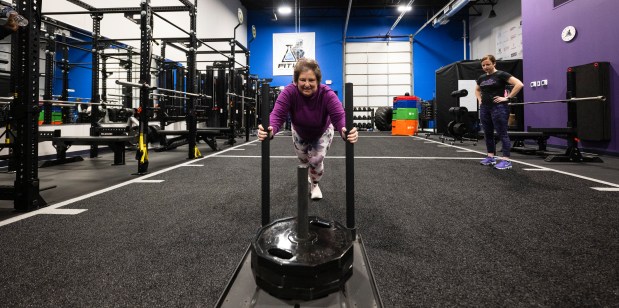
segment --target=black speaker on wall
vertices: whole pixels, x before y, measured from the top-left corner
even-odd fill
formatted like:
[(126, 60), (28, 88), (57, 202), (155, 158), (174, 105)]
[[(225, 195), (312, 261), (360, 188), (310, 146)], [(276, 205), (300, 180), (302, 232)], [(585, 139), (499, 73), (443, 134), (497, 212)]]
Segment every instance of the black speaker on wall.
[(574, 97), (578, 98), (587, 97), (604, 96), (607, 101), (590, 100), (579, 101), (575, 103), (575, 113), (577, 115), (570, 120), (576, 122), (569, 126), (577, 127), (577, 135), (581, 140), (592, 141), (607, 141), (611, 140), (611, 127), (610, 123), (611, 119), (610, 104), (610, 62), (594, 62), (587, 64), (581, 65), (568, 68), (567, 77), (567, 91)]

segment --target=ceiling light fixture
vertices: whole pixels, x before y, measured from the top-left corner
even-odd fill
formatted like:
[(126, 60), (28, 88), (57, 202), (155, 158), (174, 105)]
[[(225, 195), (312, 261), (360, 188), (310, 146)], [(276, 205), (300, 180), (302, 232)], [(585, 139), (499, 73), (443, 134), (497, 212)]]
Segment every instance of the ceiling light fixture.
[(283, 5), (278, 8), (278, 13), (285, 15), (288, 15), (292, 13), (292, 8), (288, 5)]
[(399, 5), (397, 9), (398, 11), (399, 12), (408, 12), (412, 11), (412, 6), (410, 6), (400, 5), (400, 7)]
[(490, 12), (488, 16), (488, 18), (493, 18), (497, 16), (495, 11), (494, 10), (494, 5), (493, 5)]
[(494, 12), (494, 7), (498, 2), (498, 0), (488, 0), (488, 1), (491, 6), (491, 10), (488, 16), (488, 18), (495, 18), (497, 15), (495, 11)]

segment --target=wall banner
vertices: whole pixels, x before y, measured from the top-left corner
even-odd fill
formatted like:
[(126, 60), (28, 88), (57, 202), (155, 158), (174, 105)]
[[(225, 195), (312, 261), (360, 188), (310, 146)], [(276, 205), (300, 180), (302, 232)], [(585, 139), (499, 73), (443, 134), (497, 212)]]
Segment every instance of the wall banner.
[(522, 26), (520, 20), (513, 20), (500, 27), (496, 35), (496, 50), (495, 54), (496, 59), (506, 60), (511, 59), (522, 59), (523, 55), (522, 36)]
[(273, 33), (273, 75), (276, 76), (288, 75), (292, 76), (294, 66), (299, 58), (315, 58), (315, 32), (307, 32), (303, 33)]

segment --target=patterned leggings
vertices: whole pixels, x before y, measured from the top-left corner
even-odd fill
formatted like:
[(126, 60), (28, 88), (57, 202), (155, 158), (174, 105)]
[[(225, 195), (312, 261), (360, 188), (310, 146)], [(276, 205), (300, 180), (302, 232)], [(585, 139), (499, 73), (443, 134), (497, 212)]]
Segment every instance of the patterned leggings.
[(334, 129), (331, 124), (319, 139), (315, 140), (304, 140), (299, 137), (293, 127), (292, 130), (292, 135), (295, 151), (301, 163), (309, 165), (309, 173), (312, 183), (317, 184), (324, 173), (324, 159), (331, 144), (333, 139)]

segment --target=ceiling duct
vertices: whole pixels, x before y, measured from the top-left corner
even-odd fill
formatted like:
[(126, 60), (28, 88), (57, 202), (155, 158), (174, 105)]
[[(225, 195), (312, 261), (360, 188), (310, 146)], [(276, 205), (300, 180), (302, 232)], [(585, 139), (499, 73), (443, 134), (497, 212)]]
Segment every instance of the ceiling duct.
[(451, 17), (457, 13), (467, 5), (471, 2), (474, 2), (474, 0), (458, 0), (457, 2), (450, 6), (450, 7), (448, 11), (444, 13), (447, 17)]
[(456, 14), (470, 3), (477, 0), (455, 0), (450, 3), (444, 7), (443, 12), (432, 21), (432, 26), (437, 29), (439, 26), (447, 24), (449, 22), (449, 18)]

